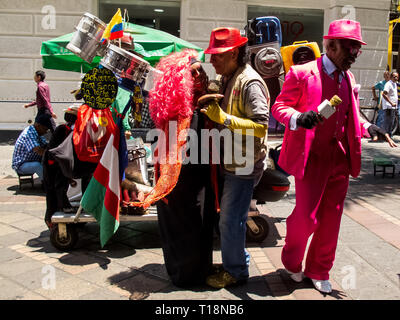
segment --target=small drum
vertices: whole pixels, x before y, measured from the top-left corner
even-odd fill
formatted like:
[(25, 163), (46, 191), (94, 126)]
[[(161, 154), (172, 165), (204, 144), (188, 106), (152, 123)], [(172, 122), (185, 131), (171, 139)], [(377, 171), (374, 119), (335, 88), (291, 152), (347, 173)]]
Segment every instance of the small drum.
[(138, 56), (110, 43), (107, 48), (106, 52), (103, 58), (100, 62), (101, 65), (109, 69), (115, 73), (122, 78), (127, 78), (136, 82), (141, 83), (146, 77), (150, 64), (146, 61)]
[(71, 40), (66, 47), (68, 49), (81, 58), (87, 62), (91, 64), (94, 58), (97, 54), (102, 55), (102, 51), (104, 51), (104, 47), (100, 42), (106, 27), (106, 24), (94, 15), (85, 12), (78, 24), (75, 28), (76, 29)]

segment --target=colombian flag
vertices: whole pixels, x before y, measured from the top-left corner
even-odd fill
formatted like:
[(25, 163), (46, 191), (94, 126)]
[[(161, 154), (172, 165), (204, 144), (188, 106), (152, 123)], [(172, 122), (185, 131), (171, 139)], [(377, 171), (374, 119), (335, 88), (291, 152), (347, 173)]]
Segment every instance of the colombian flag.
[(103, 36), (101, 42), (104, 43), (107, 39), (110, 40), (118, 39), (123, 37), (123, 26), (122, 17), (120, 9), (118, 9), (118, 10), (109, 23), (106, 28), (103, 34)]

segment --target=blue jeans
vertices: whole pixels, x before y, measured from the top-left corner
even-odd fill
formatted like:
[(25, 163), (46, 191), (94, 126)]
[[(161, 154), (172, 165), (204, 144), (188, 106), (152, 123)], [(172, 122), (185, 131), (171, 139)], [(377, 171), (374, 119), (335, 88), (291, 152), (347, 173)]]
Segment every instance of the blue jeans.
[(245, 179), (239, 176), (228, 175), (224, 174), (223, 192), (220, 207), (221, 208), (219, 225), (220, 233), (222, 260), (224, 269), (237, 280), (243, 280), (249, 278), (248, 265), (250, 257), (248, 253), (245, 249), (246, 233), (246, 223), (254, 186), (255, 179)]
[(32, 174), (36, 173), (39, 176), (40, 180), (43, 180), (43, 167), (41, 163), (39, 162), (24, 162), (26, 163), (22, 163), (16, 171), (19, 174)]
[(378, 111), (378, 115), (376, 121), (376, 125), (381, 128), (383, 127), (384, 115), (384, 111), (383, 109), (379, 109)]

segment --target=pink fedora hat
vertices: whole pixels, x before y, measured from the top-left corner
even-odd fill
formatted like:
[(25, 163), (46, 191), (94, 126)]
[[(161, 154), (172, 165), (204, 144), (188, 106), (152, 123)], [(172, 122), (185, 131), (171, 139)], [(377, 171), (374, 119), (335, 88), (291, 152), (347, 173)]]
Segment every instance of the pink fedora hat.
[(336, 20), (330, 23), (328, 34), (323, 37), (325, 39), (349, 39), (354, 40), (359, 42), (363, 45), (367, 44), (362, 40), (361, 29), (360, 23), (356, 21), (344, 19), (340, 20)]
[(225, 27), (221, 27), (213, 30), (210, 37), (209, 47), (205, 51), (206, 54), (214, 54), (223, 53), (231, 50), (237, 47), (239, 47), (247, 43), (248, 38), (240, 36), (240, 30), (235, 28)]

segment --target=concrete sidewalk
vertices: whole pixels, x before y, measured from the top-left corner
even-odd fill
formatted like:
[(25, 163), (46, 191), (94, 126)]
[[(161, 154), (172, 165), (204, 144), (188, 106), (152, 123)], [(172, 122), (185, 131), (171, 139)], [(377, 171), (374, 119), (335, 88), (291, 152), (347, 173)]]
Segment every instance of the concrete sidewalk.
[[(13, 146), (0, 146), (0, 299), (68, 300), (75, 299), (99, 300), (103, 299), (120, 300), (136, 299), (159, 300), (301, 300), (305, 299), (324, 300), (351, 300), (361, 299), (400, 300), (400, 198), (400, 174), (397, 166), (395, 178), (373, 176), (372, 161), (374, 156), (383, 155), (400, 161), (400, 148), (390, 149), (385, 143), (373, 143), (363, 140), (363, 166), (361, 176), (351, 180), (349, 192), (345, 207), (335, 263), (331, 273), (334, 290), (332, 295), (325, 296), (313, 289), (311, 282), (306, 280), (299, 284), (292, 282), (284, 270), (280, 260), (280, 256), (286, 232), (285, 221), (295, 205), (294, 183), (291, 176), (291, 190), (283, 200), (259, 206), (260, 211), (269, 223), (270, 233), (262, 243), (248, 243), (247, 247), (251, 255), (250, 278), (246, 285), (219, 290), (212, 290), (205, 286), (188, 289), (177, 288), (169, 280), (164, 265), (157, 222), (145, 221), (124, 223), (105, 247), (101, 249), (99, 241), (99, 226), (95, 223), (88, 223), (80, 229), (80, 239), (74, 250), (68, 253), (57, 251), (49, 241), (49, 232), (43, 221), (45, 209), (45, 196), (38, 184), (33, 190), (27, 185), (20, 191), (15, 173), (9, 168)], [(221, 262), (218, 238), (215, 238), (214, 261)]]

